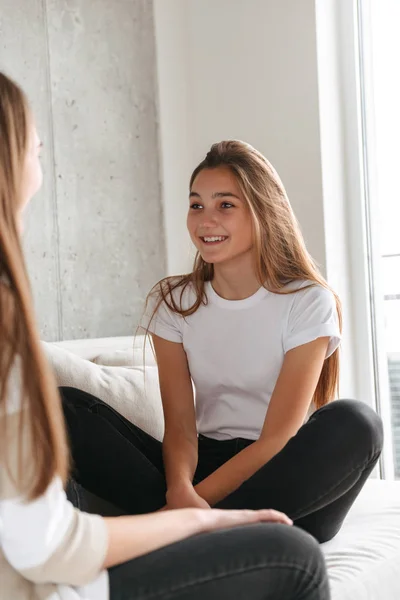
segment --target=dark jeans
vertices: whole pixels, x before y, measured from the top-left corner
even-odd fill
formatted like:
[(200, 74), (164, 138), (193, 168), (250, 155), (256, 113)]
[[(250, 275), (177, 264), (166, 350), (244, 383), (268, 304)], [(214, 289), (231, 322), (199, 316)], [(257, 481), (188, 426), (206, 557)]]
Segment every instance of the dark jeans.
[(330, 596), (324, 559), (317, 543), (312, 537), (298, 528), (272, 524), (260, 524), (203, 534), (178, 542), (109, 570), (111, 600), (329, 600)]
[[(198, 535), (165, 547), (115, 567), (109, 569), (110, 600), (273, 600), (329, 600), (330, 594), (324, 559), (317, 542), (308, 534), (297, 528), (272, 523), (252, 525)], [(75, 505), (84, 510), (86, 491), (73, 480), (69, 481), (67, 491), (69, 498)]]
[[(272, 508), (282, 511), (292, 518), (296, 525), (310, 533), (320, 542), (329, 540), (338, 532), (347, 513), (379, 458), (383, 442), (382, 422), (378, 415), (364, 403), (348, 400), (337, 400), (318, 410), (281, 451), (236, 490), (218, 504), (217, 508)], [(88, 490), (112, 503), (128, 513), (137, 514), (155, 511), (165, 504), (166, 485), (163, 464), (161, 443), (128, 421), (106, 404), (94, 397), (73, 388), (62, 388), (61, 393), (75, 468), (73, 477)], [(252, 442), (244, 439), (218, 441), (199, 435), (199, 463), (195, 475), (195, 482), (200, 481)]]

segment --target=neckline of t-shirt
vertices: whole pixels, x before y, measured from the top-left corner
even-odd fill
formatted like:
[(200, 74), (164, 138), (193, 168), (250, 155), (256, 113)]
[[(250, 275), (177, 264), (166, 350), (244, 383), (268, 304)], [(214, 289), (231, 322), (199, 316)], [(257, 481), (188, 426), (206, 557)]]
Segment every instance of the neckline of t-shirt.
[(245, 309), (255, 305), (269, 294), (269, 292), (266, 288), (262, 286), (252, 295), (244, 299), (240, 300), (230, 300), (223, 298), (217, 294), (212, 285), (211, 281), (206, 282), (206, 291), (208, 292), (208, 296), (211, 302), (223, 308), (231, 309), (236, 310), (241, 309)]

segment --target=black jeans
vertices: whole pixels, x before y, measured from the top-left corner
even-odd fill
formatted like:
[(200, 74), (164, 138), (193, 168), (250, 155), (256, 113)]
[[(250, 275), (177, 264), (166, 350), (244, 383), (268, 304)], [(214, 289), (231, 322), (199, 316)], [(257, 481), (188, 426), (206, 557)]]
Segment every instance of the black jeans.
[[(109, 569), (110, 600), (222, 600), (226, 599), (245, 600), (329, 600), (330, 594), (324, 559), (317, 542), (308, 534), (297, 528), (274, 524), (258, 524), (198, 535), (165, 547), (115, 567)], [(69, 481), (67, 492), (70, 500), (81, 509), (85, 509), (86, 491), (73, 480)]]
[(113, 568), (109, 570), (110, 600), (284, 600), (329, 600), (330, 594), (323, 556), (316, 541), (309, 535), (297, 528), (273, 524), (260, 524), (203, 534), (189, 538)]
[[(310, 533), (320, 542), (329, 540), (338, 532), (347, 513), (379, 458), (383, 442), (383, 429), (380, 417), (364, 403), (350, 400), (337, 400), (318, 410), (281, 451), (236, 490), (218, 504), (217, 508), (272, 508), (282, 511), (292, 518), (296, 525)], [(73, 388), (62, 388), (61, 392), (75, 469), (72, 476), (85, 488), (131, 514), (137, 514), (155, 511), (165, 504), (166, 485), (163, 464), (161, 443), (128, 421), (105, 403), (90, 395)], [(200, 481), (252, 442), (244, 439), (218, 441), (199, 435), (199, 459), (194, 481)]]

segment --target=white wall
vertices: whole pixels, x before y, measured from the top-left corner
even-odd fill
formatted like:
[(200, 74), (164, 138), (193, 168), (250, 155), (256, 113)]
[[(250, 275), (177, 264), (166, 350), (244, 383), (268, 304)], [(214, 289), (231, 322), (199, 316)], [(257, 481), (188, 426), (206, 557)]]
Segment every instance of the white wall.
[(314, 0), (274, 0), (168, 0), (155, 0), (155, 14), (160, 102), (160, 129), (164, 161), (164, 193), (169, 272), (178, 272), (187, 265), (185, 253), (177, 254), (176, 246), (182, 241), (183, 216), (186, 210), (188, 174), (203, 157), (211, 144), (222, 139), (239, 138), (252, 144), (269, 158), (280, 173), (302, 227), (309, 249), (324, 271), (326, 266), (320, 154), (316, 42)]
[(342, 363), (341, 396), (358, 396), (353, 359), (353, 313), (346, 213), (347, 191), (343, 158), (343, 99), (340, 93), (342, 58), (338, 45), (340, 10), (343, 0), (213, 0), (154, 0), (159, 87), (160, 131), (168, 272), (175, 273), (189, 270), (191, 265), (185, 223), (189, 174), (214, 142), (222, 139), (239, 138), (252, 144), (270, 159), (280, 174), (302, 228), (308, 248), (333, 286), (340, 294), (344, 302), (345, 325)]
[(154, 16), (157, 65), (158, 87), (159, 138), (162, 193), (164, 209), (164, 218), (167, 253), (167, 266), (168, 274), (177, 274), (190, 271), (194, 254), (185, 224), (188, 199), (188, 186), (191, 170), (193, 166), (191, 122), (189, 95), (191, 91), (189, 44), (188, 18), (190, 11), (190, 3), (186, 0), (154, 0)]

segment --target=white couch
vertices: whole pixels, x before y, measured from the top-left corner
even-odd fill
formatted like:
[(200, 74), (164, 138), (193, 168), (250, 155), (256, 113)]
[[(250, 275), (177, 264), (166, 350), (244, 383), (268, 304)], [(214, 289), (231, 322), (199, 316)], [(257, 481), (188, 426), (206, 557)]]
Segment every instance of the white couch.
[[(339, 534), (331, 541), (322, 545), (326, 560), (331, 584), (332, 600), (400, 600), (400, 482), (392, 482), (370, 479), (354, 504)], [(122, 337), (116, 338), (63, 342), (44, 345), (48, 358), (56, 373), (58, 384), (74, 386), (94, 394), (110, 404), (129, 419), (157, 438), (162, 440), (163, 430), (162, 408), (158, 387), (157, 369), (151, 350), (147, 344), (145, 355), (143, 348), (143, 338)]]

